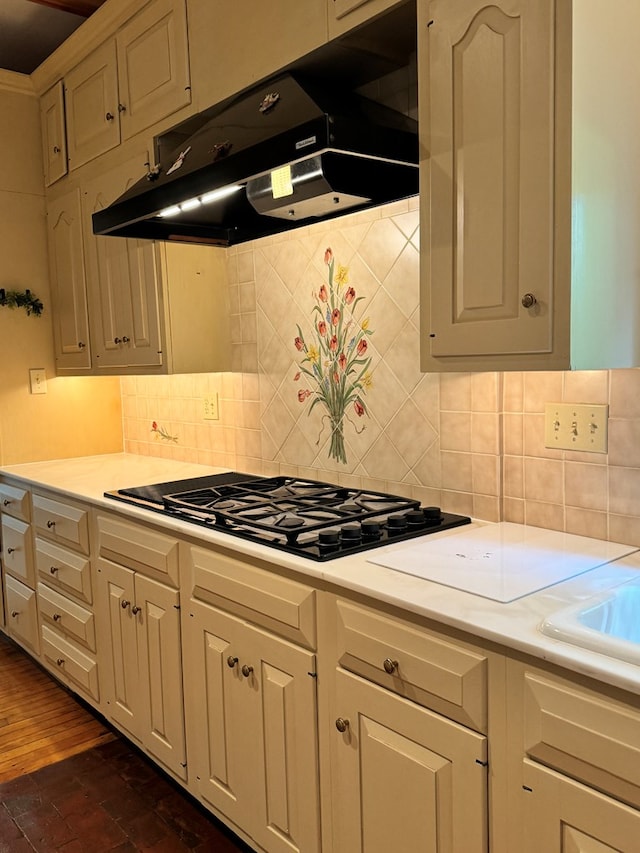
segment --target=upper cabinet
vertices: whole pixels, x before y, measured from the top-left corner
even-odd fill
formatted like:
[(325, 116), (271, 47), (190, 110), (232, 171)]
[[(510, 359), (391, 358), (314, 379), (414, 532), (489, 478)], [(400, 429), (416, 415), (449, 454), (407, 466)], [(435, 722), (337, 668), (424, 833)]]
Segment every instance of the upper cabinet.
[(639, 214), (635, 193), (640, 169), (631, 142), (640, 132), (640, 116), (632, 104), (640, 82), (640, 67), (634, 61), (633, 31), (640, 22), (640, 7), (631, 0), (617, 4), (603, 29), (597, 0), (572, 4), (567, 0), (499, 0), (490, 4), (479, 0), (433, 0), (418, 7), (420, 126), (423, 156), (421, 165), (422, 363), (423, 370), (587, 369), (640, 366), (637, 299), (640, 251), (636, 237)]
[(399, 5), (405, 0), (326, 0), (328, 20), (328, 36), (330, 40), (345, 33), (351, 29), (388, 10), (395, 6)]
[(40, 111), (42, 136), (45, 186), (49, 186), (62, 177), (67, 173), (67, 153), (64, 111), (64, 94), (62, 81), (59, 81), (40, 98)]
[(190, 103), (191, 97), (187, 37), (185, 0), (153, 0), (116, 32), (115, 36), (96, 49), (64, 77), (70, 170), (76, 169)]
[(253, 0), (236, 0), (231, 4), (223, 4), (209, 0), (188, 0), (189, 47), (194, 96), (200, 111), (248, 87), (325, 43), (327, 39), (327, 25), (326, 0), (278, 0), (268, 3), (257, 3)]

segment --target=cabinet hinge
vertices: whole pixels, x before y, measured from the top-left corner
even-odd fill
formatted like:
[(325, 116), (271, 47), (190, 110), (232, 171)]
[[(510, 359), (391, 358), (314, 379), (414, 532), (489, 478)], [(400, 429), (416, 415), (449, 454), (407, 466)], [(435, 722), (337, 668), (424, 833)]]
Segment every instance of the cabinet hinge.
[(317, 678), (317, 673), (313, 672), (309, 672), (307, 673), (310, 677), (314, 678)]
[(524, 785), (522, 786), (523, 790), (524, 790), (528, 792), (533, 792), (533, 790), (531, 787)]
[(484, 767), (488, 767), (488, 760), (484, 760), (476, 759), (475, 762), (477, 764)]
[(427, 22), (427, 27), (431, 27), (434, 23), (434, 21), (433, 19)]
[(187, 762), (182, 763), (181, 761), (180, 765), (181, 767), (186, 768), (187, 766)]
[(179, 610), (180, 610), (180, 606), (179, 604), (175, 604), (173, 605), (174, 609)]

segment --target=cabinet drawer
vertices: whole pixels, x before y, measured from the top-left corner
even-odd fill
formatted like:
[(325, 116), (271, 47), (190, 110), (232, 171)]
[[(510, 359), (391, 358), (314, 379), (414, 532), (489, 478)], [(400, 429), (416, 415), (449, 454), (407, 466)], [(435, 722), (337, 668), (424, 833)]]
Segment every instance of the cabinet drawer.
[(179, 586), (179, 572), (178, 543), (176, 539), (145, 527), (132, 524), (114, 516), (98, 515), (97, 519), (98, 533), (98, 552), (100, 557), (154, 577), (165, 582), (169, 581), (175, 586)]
[(7, 617), (7, 625), (10, 635), (20, 642), (28, 646), (37, 654), (39, 653), (37, 608), (36, 593), (19, 581), (9, 576), (5, 576), (5, 586)]
[(349, 602), (338, 600), (336, 637), (339, 665), (422, 705), (482, 732), (487, 730), (487, 661), (484, 656), (400, 620)]
[(30, 521), (31, 517), (30, 509), (29, 494), (27, 490), (4, 483), (0, 483), (0, 511), (25, 521)]
[(640, 710), (559, 680), (555, 680), (536, 673), (526, 672), (524, 676), (524, 747), (527, 756), (586, 784), (640, 809)]
[(67, 681), (72, 688), (77, 688), (99, 702), (99, 690), (97, 662), (95, 658), (82, 650), (47, 625), (42, 623), (41, 632), (42, 654), (49, 665), (59, 673), (62, 680)]
[(93, 613), (79, 605), (42, 583), (38, 583), (37, 589), (38, 597), (38, 608), (42, 622), (48, 622), (59, 630), (73, 638), (92, 651), (96, 652), (96, 643), (95, 622)]
[(24, 522), (3, 514), (1, 523), (2, 537), (2, 553), (4, 569), (33, 588), (35, 584), (33, 562), (33, 555), (30, 530), (30, 526)]
[(38, 495), (33, 495), (33, 518), (36, 531), (55, 541), (79, 550), (85, 554), (89, 554), (88, 512), (86, 508)]
[(40, 538), (36, 538), (35, 550), (37, 571), (40, 576), (52, 585), (76, 595), (88, 603), (92, 603), (91, 574), (89, 558), (74, 553)]
[(190, 572), (190, 587), (193, 597), (222, 607), (299, 643), (315, 649), (316, 637), (315, 591), (305, 585), (217, 552), (190, 546), (188, 560)]

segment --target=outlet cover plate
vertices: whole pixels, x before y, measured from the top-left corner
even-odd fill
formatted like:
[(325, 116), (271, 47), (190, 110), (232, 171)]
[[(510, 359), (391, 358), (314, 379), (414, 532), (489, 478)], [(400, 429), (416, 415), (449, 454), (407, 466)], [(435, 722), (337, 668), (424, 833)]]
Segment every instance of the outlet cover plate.
[(545, 446), (549, 448), (564, 449), (588, 452), (606, 453), (608, 445), (608, 404), (545, 403)]
[(219, 409), (218, 392), (210, 394), (203, 397), (203, 418), (206, 420), (219, 420)]

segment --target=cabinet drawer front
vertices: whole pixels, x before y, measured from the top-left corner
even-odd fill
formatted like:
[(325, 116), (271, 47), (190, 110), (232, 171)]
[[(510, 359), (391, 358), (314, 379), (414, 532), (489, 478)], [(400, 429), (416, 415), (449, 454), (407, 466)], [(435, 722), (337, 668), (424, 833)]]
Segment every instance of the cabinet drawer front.
[(527, 756), (640, 809), (640, 710), (559, 681), (554, 681), (532, 673), (524, 673), (524, 745)]
[(31, 518), (29, 498), (29, 492), (18, 487), (12, 486), (6, 483), (0, 483), (0, 511), (7, 514), (29, 522)]
[(89, 559), (73, 553), (40, 538), (36, 538), (36, 566), (39, 575), (49, 583), (53, 585), (76, 595), (88, 603), (92, 603), (91, 575)]
[(427, 632), (399, 620), (344, 601), (337, 601), (337, 639), (338, 661), (341, 666), (416, 702), (485, 733), (487, 725), (487, 660), (482, 655), (431, 635)]
[(59, 672), (62, 678), (70, 682), (71, 686), (79, 688), (95, 700), (99, 701), (98, 667), (95, 658), (78, 648), (70, 641), (66, 639), (43, 623), (41, 630), (42, 654), (52, 668)]
[(92, 651), (96, 652), (96, 645), (95, 622), (93, 613), (68, 599), (43, 583), (39, 583), (37, 587), (38, 597), (38, 606), (41, 619), (72, 637)]
[(165, 582), (170, 581), (175, 586), (179, 585), (178, 541), (173, 538), (147, 528), (129, 523), (114, 516), (98, 515), (97, 519), (99, 544), (98, 548), (100, 557), (125, 566), (129, 568), (160, 579)]
[(88, 514), (88, 510), (68, 503), (48, 498), (38, 495), (33, 495), (33, 517), (36, 531), (59, 543), (65, 544), (81, 551), (85, 554), (89, 554)]
[(12, 577), (6, 575), (5, 582), (7, 621), (7, 626), (11, 636), (30, 647), (34, 653), (39, 654), (37, 608), (36, 593), (31, 589)]
[(192, 597), (220, 606), (310, 648), (315, 648), (316, 636), (315, 591), (305, 585), (217, 552), (191, 546), (189, 550), (190, 584)]
[(33, 556), (29, 525), (17, 519), (3, 515), (1, 524), (2, 534), (2, 553), (4, 569), (30, 586), (35, 587), (34, 579)]

